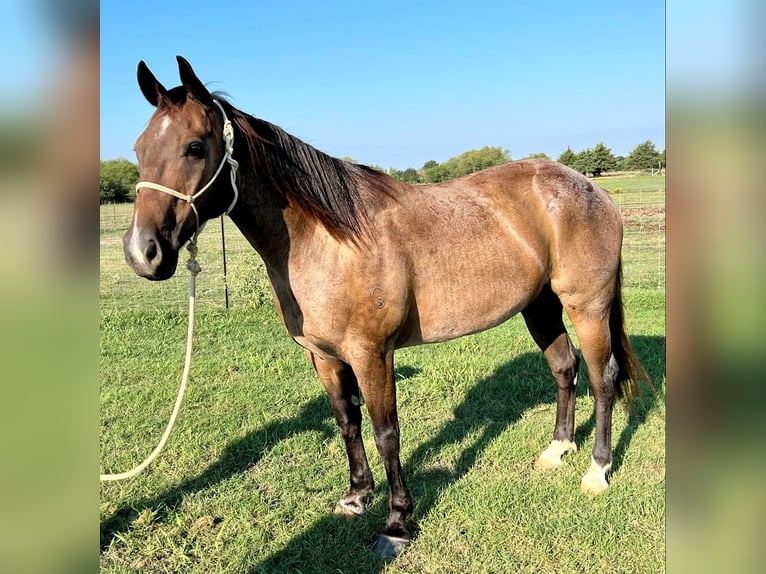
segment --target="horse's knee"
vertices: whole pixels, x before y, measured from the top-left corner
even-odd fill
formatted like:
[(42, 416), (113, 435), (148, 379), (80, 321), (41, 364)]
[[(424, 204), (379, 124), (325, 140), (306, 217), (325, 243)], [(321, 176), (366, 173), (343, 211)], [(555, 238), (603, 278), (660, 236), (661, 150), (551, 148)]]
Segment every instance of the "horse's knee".
[(392, 425), (382, 429), (376, 429), (374, 435), (375, 444), (380, 454), (385, 458), (389, 456), (398, 456), (400, 438), (398, 428), (394, 425)]
[(337, 423), (341, 437), (347, 441), (358, 439), (361, 435), (361, 421), (352, 420), (349, 416), (343, 416), (338, 418)]
[(548, 363), (551, 371), (557, 381), (569, 381), (570, 383), (578, 372), (580, 359), (567, 333), (564, 331), (553, 341), (548, 346), (540, 345)]
[(573, 354), (551, 361), (551, 370), (556, 380), (564, 386), (568, 386), (573, 385), (579, 370), (579, 357)]

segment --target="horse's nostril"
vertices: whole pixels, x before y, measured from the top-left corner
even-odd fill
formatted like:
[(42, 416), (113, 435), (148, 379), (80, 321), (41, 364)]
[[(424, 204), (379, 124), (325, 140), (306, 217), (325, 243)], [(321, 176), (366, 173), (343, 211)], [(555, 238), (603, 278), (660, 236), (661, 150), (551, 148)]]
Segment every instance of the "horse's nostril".
[(148, 261), (154, 260), (157, 255), (157, 248), (155, 240), (149, 240), (145, 255)]

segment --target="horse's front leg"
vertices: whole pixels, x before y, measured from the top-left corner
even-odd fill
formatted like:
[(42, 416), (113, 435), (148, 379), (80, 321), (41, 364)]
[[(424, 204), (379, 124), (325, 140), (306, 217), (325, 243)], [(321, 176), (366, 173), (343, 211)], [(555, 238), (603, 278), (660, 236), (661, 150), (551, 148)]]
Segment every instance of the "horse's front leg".
[(320, 357), (306, 351), (328, 395), (342, 436), (344, 440), (349, 463), (350, 477), (350, 487), (348, 493), (336, 504), (335, 513), (353, 517), (361, 516), (365, 510), (365, 502), (374, 489), (374, 481), (368, 463), (361, 432), (362, 417), (360, 407), (359, 389), (356, 377), (348, 364), (336, 359)]
[(389, 515), (384, 529), (376, 546), (376, 555), (387, 560), (393, 559), (409, 544), (410, 536), (404, 523), (412, 511), (413, 505), (405, 481), (399, 455), (400, 449), (400, 439), (397, 412), (393, 358), (394, 352), (391, 350), (381, 354), (363, 354), (351, 363), (363, 393), (372, 424), (377, 449), (383, 460), (389, 486)]

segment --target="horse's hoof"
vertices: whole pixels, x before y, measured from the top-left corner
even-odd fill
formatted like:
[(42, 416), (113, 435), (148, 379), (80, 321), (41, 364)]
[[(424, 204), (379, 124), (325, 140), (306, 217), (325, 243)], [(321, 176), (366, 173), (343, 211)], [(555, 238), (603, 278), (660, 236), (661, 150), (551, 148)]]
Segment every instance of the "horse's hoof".
[(543, 470), (559, 468), (562, 464), (562, 458), (565, 454), (577, 452), (577, 448), (576, 444), (567, 440), (553, 440), (549, 446), (541, 454), (535, 463), (534, 468), (538, 470)]
[(557, 461), (548, 459), (541, 456), (535, 461), (534, 466), (535, 470), (546, 470), (559, 468), (561, 465), (561, 461)]
[(364, 512), (364, 508), (359, 509), (358, 507), (349, 504), (341, 500), (337, 504), (334, 510), (334, 514), (338, 515), (343, 517), (356, 519), (360, 517)]
[(394, 559), (404, 551), (410, 543), (409, 539), (385, 535), (386, 534), (381, 534), (377, 542), (375, 549), (375, 554), (384, 561), (390, 561)]
[(586, 475), (581, 482), (581, 491), (590, 495), (597, 495), (603, 492), (609, 488), (609, 485), (605, 478), (588, 478)]
[(606, 475), (611, 468), (611, 464), (607, 464), (602, 466), (592, 459), (590, 467), (588, 471), (583, 477), (581, 483), (581, 488), (582, 492), (592, 495), (596, 495), (608, 489), (609, 485), (606, 478)]

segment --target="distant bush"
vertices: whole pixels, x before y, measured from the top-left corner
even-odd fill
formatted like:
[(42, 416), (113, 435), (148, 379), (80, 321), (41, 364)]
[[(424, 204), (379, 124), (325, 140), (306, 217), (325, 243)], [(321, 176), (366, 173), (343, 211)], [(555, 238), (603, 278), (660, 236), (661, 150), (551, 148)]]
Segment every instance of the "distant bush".
[(118, 159), (114, 160), (100, 161), (100, 203), (118, 203), (132, 201), (135, 196), (135, 186), (139, 179), (139, 173), (136, 165), (126, 159)]

